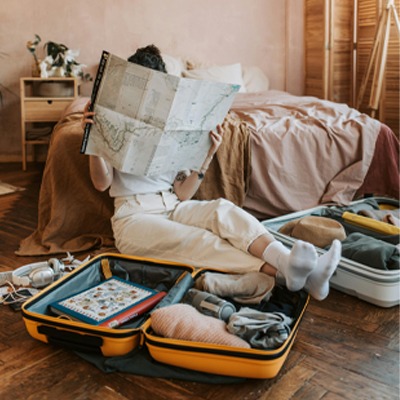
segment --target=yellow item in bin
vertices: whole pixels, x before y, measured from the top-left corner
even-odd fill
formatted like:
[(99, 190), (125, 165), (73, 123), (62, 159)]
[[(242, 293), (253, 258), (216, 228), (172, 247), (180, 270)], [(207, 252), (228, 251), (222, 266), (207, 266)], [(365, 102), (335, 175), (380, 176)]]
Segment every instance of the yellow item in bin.
[(380, 221), (376, 220), (372, 218), (366, 217), (353, 213), (347, 211), (342, 214), (342, 218), (346, 221), (352, 224), (361, 226), (372, 230), (376, 232), (391, 235), (400, 235), (400, 229), (396, 226)]

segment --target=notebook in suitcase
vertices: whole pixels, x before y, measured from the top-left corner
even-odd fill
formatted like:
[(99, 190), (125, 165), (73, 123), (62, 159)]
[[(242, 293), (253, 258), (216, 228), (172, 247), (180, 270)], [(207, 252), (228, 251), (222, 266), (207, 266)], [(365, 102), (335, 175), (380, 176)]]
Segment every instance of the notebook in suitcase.
[(72, 320), (58, 315), (53, 315), (49, 309), (49, 305), (68, 296), (78, 293), (103, 281), (113, 276), (143, 284), (157, 290), (170, 292), (179, 280), (187, 280), (192, 281), (191, 275), (193, 268), (189, 266), (138, 257), (126, 257), (122, 255), (107, 254), (96, 257), (82, 265), (67, 275), (49, 286), (22, 306), (22, 314), (27, 330), (31, 336), (46, 343), (61, 345), (77, 351), (93, 352), (107, 356), (116, 356), (128, 353), (139, 345), (141, 337), (141, 328), (148, 318), (148, 313), (115, 329)]

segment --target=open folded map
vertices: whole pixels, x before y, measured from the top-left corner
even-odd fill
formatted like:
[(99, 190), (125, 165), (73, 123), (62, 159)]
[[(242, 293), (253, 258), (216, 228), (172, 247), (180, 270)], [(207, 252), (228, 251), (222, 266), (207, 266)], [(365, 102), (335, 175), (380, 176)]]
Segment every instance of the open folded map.
[(118, 170), (138, 175), (157, 175), (161, 173), (186, 169), (199, 170), (206, 156), (211, 143), (209, 135), (210, 130), (214, 130), (218, 124), (222, 123), (240, 87), (239, 85), (177, 77), (132, 63), (104, 51), (102, 55), (92, 93), (92, 110), (96, 113), (94, 118), (95, 124), (87, 124), (81, 148), (82, 153), (104, 157)]

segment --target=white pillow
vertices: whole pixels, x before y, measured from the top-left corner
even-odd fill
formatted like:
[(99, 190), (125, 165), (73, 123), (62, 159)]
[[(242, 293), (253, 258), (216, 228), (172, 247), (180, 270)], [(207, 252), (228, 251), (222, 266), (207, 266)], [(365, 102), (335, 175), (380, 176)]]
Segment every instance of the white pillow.
[(242, 67), (243, 73), (243, 79), (247, 92), (260, 92), (269, 90), (269, 79), (259, 67), (253, 66), (248, 67)]
[(162, 54), (162, 57), (165, 63), (168, 75), (169, 74), (178, 76), (182, 76), (182, 72), (183, 72), (185, 68), (185, 64), (183, 60), (180, 58), (176, 57), (166, 54)]
[(187, 70), (183, 71), (183, 76), (188, 78), (214, 81), (233, 84), (237, 84), (241, 86), (239, 92), (246, 92), (246, 88), (243, 81), (241, 64), (239, 63), (223, 66), (214, 66), (207, 68), (203, 68)]

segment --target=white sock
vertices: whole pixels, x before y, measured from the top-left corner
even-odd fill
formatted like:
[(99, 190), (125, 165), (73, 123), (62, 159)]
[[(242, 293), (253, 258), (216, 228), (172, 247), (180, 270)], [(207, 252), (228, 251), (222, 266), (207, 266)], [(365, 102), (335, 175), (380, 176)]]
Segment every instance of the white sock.
[(277, 276), (277, 280), (281, 280), (279, 274), (283, 276), (285, 282), (288, 289), (292, 291), (296, 291), (303, 288), (310, 273), (316, 268), (317, 258), (316, 250), (312, 244), (297, 240), (291, 250), (290, 250), (284, 246), (281, 242), (277, 241), (272, 242), (263, 252), (263, 260), (274, 267), (278, 270)]
[(339, 263), (341, 255), (341, 242), (338, 240), (334, 240), (329, 250), (324, 254), (318, 258), (317, 265), (316, 269), (308, 276), (305, 286), (305, 290), (314, 298), (318, 300), (323, 300), (328, 296), (329, 292), (329, 281), (337, 267)]

